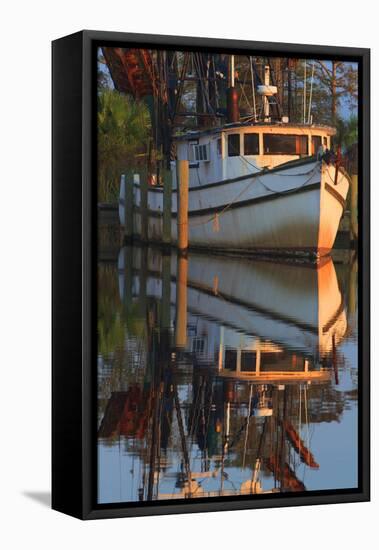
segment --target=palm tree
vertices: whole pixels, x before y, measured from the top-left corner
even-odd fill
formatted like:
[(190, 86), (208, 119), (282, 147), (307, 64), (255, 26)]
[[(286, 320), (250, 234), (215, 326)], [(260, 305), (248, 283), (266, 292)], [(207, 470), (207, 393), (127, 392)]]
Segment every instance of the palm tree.
[(138, 101), (115, 90), (106, 89), (98, 95), (98, 200), (102, 202), (109, 202), (117, 199), (120, 174), (127, 169), (133, 168), (136, 154), (146, 151), (151, 129), (151, 123), (148, 108), (143, 102)]
[(345, 150), (358, 141), (358, 119), (356, 115), (352, 115), (348, 120), (339, 119), (337, 122), (337, 131), (336, 142)]

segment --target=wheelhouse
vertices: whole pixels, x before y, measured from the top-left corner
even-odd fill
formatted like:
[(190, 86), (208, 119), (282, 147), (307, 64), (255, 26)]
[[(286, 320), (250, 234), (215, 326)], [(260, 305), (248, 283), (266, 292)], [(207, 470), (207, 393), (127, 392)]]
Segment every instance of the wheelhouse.
[(191, 132), (176, 137), (178, 159), (188, 159), (190, 166), (190, 185), (194, 186), (234, 178), (259, 171), (263, 168), (271, 169), (281, 164), (300, 158), (316, 155), (321, 146), (325, 149), (331, 147), (331, 138), (335, 133), (334, 128), (318, 125), (267, 124), (253, 125), (246, 125), (238, 123), (200, 132)]

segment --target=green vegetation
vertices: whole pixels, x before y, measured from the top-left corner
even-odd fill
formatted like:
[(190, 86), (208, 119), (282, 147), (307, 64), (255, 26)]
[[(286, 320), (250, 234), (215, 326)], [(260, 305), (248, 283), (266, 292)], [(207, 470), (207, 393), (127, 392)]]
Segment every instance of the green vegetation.
[(325, 111), (320, 115), (326, 118), (326, 122), (331, 124), (337, 126), (339, 117), (341, 119), (341, 106), (343, 101), (350, 112), (356, 111), (358, 96), (358, 72), (354, 65), (345, 62), (333, 61), (329, 62), (315, 61), (315, 92), (316, 90), (315, 101), (321, 98), (320, 107)]
[(125, 341), (125, 326), (126, 322), (125, 317), (124, 308), (119, 297), (117, 274), (114, 266), (104, 265), (99, 265), (98, 270), (98, 283), (99, 287), (98, 304), (98, 352), (106, 357), (117, 349), (122, 349)]
[(120, 174), (135, 164), (136, 155), (146, 153), (147, 145), (151, 130), (150, 116), (146, 104), (129, 97), (111, 89), (102, 89), (98, 96), (98, 202), (112, 202), (118, 200)]
[(108, 357), (117, 350), (122, 351), (125, 345), (125, 339), (128, 337), (134, 337), (138, 339), (144, 340), (146, 333), (146, 322), (143, 311), (141, 313), (141, 305), (138, 300), (127, 305), (121, 301), (119, 293), (117, 268), (113, 265), (99, 264), (98, 269), (98, 321), (97, 325), (98, 335), (98, 350), (101, 355)]
[(357, 116), (353, 115), (348, 120), (338, 119), (337, 122), (337, 131), (336, 142), (341, 145), (344, 150), (349, 148), (353, 144), (358, 142), (358, 120)]

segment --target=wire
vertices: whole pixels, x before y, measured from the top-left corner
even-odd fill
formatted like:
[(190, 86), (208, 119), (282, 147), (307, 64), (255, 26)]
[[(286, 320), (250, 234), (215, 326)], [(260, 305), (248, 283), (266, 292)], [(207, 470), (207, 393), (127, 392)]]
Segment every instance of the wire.
[(306, 121), (306, 88), (307, 68), (307, 62), (308, 61), (304, 60), (304, 77), (303, 96), (303, 121), (304, 125)]
[(337, 186), (338, 185), (339, 185), (345, 176), (346, 179), (346, 174), (342, 172), (341, 173), (341, 177), (338, 179), (336, 184), (334, 180), (330, 174), (329, 170), (328, 165), (325, 165), (326, 169), (326, 173), (327, 173), (329, 177), (331, 182)]
[(313, 89), (314, 72), (315, 68), (315, 61), (313, 61), (312, 68), (311, 80), (310, 89), (309, 103), (308, 116), (308, 124), (310, 124), (311, 116), (312, 95)]
[[(245, 193), (256, 180), (268, 191), (274, 194), (285, 195), (301, 189), (306, 186), (316, 173), (318, 168), (321, 166), (321, 161), (316, 161), (316, 163), (312, 170), (299, 174), (290, 174), (286, 175), (291, 177), (311, 174), (310, 177), (305, 180), (299, 187), (293, 188), (283, 191), (279, 191), (271, 188), (266, 184), (262, 180), (258, 175), (252, 173), (252, 180), (248, 183), (246, 187), (241, 190), (221, 211), (217, 212), (212, 216), (206, 220), (197, 222), (185, 222), (177, 225), (186, 225), (193, 227), (204, 225), (214, 221), (214, 220), (222, 215)], [(240, 161), (244, 161), (252, 167), (256, 168), (253, 164), (248, 161), (245, 157), (239, 156)], [(198, 168), (196, 170), (199, 183), (200, 181)], [(270, 173), (268, 170), (265, 175)], [(276, 176), (280, 176), (280, 174), (275, 174)]]
[(257, 120), (256, 104), (255, 91), (254, 74), (253, 67), (253, 63), (252, 58), (253, 57), (249, 56), (250, 64), (251, 75), (252, 91), (253, 99), (254, 119), (255, 123)]

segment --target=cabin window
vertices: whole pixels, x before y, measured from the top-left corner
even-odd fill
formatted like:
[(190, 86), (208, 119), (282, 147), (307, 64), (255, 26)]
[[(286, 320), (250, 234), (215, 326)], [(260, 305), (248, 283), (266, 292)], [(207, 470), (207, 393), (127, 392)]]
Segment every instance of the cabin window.
[(274, 352), (275, 351), (261, 354), (261, 359), (260, 368), (262, 372), (278, 372), (283, 371), (288, 372), (294, 370), (294, 365), (289, 360), (288, 356), (282, 353)]
[(194, 146), (197, 145), (198, 145), (198, 140), (193, 140), (188, 142), (188, 156), (190, 165), (190, 168), (196, 168), (199, 166), (198, 162), (195, 161), (195, 157)]
[(263, 134), (264, 150), (264, 154), (271, 155), (298, 155), (303, 156), (308, 154), (308, 136), (304, 135), (269, 134)]
[(240, 134), (229, 134), (228, 137), (228, 155), (229, 157), (240, 156)]
[(312, 136), (312, 155), (316, 155), (317, 154), (322, 142), (321, 136)]
[(255, 372), (256, 370), (256, 352), (254, 351), (242, 351), (241, 354), (241, 371), (244, 372)]
[(192, 352), (196, 354), (204, 354), (205, 350), (205, 339), (200, 337), (194, 337), (192, 341)]
[(192, 160), (196, 162), (203, 161), (209, 161), (209, 144), (193, 144), (192, 147)]
[(296, 136), (296, 154), (298, 154), (302, 156), (307, 156), (308, 154), (308, 136), (306, 135), (302, 135), (300, 136)]
[(255, 133), (249, 133), (244, 135), (244, 155), (259, 155), (259, 134)]
[(221, 138), (218, 138), (217, 141), (217, 152), (218, 156), (222, 156), (222, 143)]
[(224, 362), (224, 369), (227, 370), (231, 371), (235, 371), (237, 366), (237, 351), (232, 349), (227, 348), (225, 349)]

